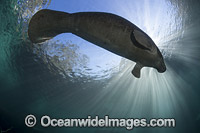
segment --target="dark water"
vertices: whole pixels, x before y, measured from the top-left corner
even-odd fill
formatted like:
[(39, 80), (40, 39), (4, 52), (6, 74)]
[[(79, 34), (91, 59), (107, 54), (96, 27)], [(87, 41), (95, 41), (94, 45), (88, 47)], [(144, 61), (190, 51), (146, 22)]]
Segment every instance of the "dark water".
[[(134, 63), (110, 53), (91, 44), (85, 45), (85, 41), (70, 35), (63, 35), (41, 45), (31, 43), (27, 36), (27, 29), (28, 21), (35, 12), (41, 8), (57, 9), (56, 1), (46, 1), (28, 2), (21, 0), (1, 0), (0, 3), (0, 103), (0, 131), (15, 132), (78, 132), (99, 133), (103, 132), (107, 133), (135, 132), (188, 133), (196, 133), (200, 132), (200, 73), (199, 69), (200, 65), (200, 9), (200, 2), (196, 0), (187, 1), (189, 0), (180, 1), (176, 0), (160, 1), (153, 0), (149, 1), (134, 2), (126, 1), (129, 5), (118, 1), (97, 1), (93, 3), (89, 0), (86, 4), (79, 7), (75, 7), (73, 2), (69, 3), (70, 12), (83, 11), (105, 11), (114, 13), (123, 16), (139, 26), (152, 37), (161, 50), (166, 62), (167, 70), (164, 74), (158, 74), (156, 70), (149, 68), (144, 68), (140, 79), (134, 78), (130, 73), (133, 67)], [(89, 115), (94, 116), (98, 115), (103, 118), (106, 115), (116, 118), (176, 118), (176, 128), (136, 128), (130, 131), (123, 128), (44, 128), (37, 124), (34, 128), (27, 128), (24, 123), (24, 118), (29, 114), (33, 114), (38, 118), (44, 115), (48, 115), (55, 118), (85, 118)], [(115, 3), (115, 7), (109, 8), (113, 3)], [(100, 7), (104, 5), (104, 10)], [(134, 13), (136, 15), (129, 17)], [(51, 2), (50, 6), (47, 2)]]

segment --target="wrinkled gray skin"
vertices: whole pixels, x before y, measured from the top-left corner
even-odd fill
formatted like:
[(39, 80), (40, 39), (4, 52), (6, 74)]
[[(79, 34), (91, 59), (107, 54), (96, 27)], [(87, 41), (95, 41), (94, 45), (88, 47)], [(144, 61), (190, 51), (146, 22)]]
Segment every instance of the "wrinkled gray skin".
[(62, 12), (45, 9), (39, 11), (34, 15), (30, 21), (28, 30), (28, 34), (30, 39), (33, 43), (40, 43), (46, 40), (48, 40), (59, 34), (69, 32), (74, 34), (88, 41), (105, 49), (135, 62), (137, 62), (132, 72), (133, 75), (138, 78), (140, 77), (140, 71), (144, 66), (148, 67), (152, 67), (156, 69), (161, 73), (166, 71), (166, 67), (161, 53), (155, 44), (149, 36), (136, 26), (127, 20), (119, 16), (113, 14), (100, 12), (82, 12), (69, 14), (69, 13)]

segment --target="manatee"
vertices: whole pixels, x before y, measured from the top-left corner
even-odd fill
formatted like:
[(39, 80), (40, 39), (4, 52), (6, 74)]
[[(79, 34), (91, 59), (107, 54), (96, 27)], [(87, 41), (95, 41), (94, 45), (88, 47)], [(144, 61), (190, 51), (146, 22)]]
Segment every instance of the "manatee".
[(71, 33), (76, 35), (96, 45), (116, 54), (132, 61), (137, 62), (133, 69), (132, 73), (135, 77), (140, 78), (140, 72), (143, 67), (151, 67), (156, 68), (158, 72), (162, 73), (166, 71), (166, 67), (164, 62), (163, 57), (160, 51), (153, 41), (148, 35), (135, 25), (129, 21), (117, 15), (109, 13), (101, 12), (85, 12), (69, 13), (58, 11), (51, 10), (47, 9), (43, 9), (34, 14), (29, 23), (28, 30), (28, 35), (30, 39), (33, 43), (40, 43), (50, 39), (61, 33)]

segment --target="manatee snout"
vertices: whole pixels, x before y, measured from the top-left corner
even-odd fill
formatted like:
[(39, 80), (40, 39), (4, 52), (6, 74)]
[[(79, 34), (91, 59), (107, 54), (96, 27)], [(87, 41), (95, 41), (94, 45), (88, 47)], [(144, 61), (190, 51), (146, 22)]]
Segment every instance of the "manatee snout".
[(166, 66), (164, 62), (165, 61), (160, 61), (159, 66), (156, 68), (159, 73), (162, 73), (166, 71)]

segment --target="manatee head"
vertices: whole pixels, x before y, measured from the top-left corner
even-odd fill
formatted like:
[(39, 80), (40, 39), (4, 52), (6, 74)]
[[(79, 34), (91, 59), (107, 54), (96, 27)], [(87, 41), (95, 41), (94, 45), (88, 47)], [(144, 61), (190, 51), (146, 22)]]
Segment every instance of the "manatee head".
[(134, 30), (131, 35), (131, 39), (133, 43), (137, 48), (138, 54), (140, 56), (137, 56), (137, 63), (143, 66), (152, 67), (156, 69), (157, 69), (158, 72), (162, 73), (166, 71), (166, 68), (163, 57), (160, 51), (154, 42), (147, 34), (140, 30)]
[(159, 49), (157, 47), (157, 51), (156, 54), (157, 52), (155, 59), (154, 58), (154, 63), (152, 63), (152, 68), (153, 66), (156, 70), (157, 69), (158, 72), (162, 73), (166, 71), (166, 65), (165, 65), (163, 57)]

